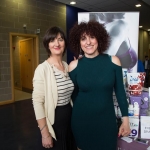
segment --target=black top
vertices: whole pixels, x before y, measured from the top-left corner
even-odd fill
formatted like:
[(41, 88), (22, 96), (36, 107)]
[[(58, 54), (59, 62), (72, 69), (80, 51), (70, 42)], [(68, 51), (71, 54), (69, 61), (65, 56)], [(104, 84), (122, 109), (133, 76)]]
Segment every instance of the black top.
[(77, 67), (69, 73), (70, 77), (75, 85), (75, 89), (72, 96), (73, 103), (72, 120), (72, 129), (78, 148), (84, 150), (96, 150), (100, 149), (105, 150), (115, 150), (117, 142), (117, 128), (116, 119), (113, 100), (113, 90), (115, 90), (116, 96), (123, 116), (128, 116), (128, 106), (125, 92), (123, 82), (122, 67), (115, 64), (110, 59), (109, 55), (105, 54), (101, 54), (93, 58), (88, 58), (84, 57), (78, 60)]

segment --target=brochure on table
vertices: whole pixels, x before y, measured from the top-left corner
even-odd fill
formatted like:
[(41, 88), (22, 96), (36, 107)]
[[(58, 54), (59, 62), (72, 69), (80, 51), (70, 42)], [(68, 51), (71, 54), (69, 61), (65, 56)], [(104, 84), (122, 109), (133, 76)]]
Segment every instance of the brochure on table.
[(140, 118), (141, 126), (141, 131), (140, 129), (141, 133), (141, 138), (148, 139), (150, 139), (150, 116), (142, 116), (140, 117), (141, 119)]

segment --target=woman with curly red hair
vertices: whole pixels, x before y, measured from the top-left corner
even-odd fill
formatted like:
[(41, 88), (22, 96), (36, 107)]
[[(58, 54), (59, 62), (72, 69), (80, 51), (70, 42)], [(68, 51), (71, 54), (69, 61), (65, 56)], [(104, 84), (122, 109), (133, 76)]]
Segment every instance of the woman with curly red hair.
[[(75, 88), (72, 96), (73, 102), (73, 106), (72, 119), (71, 123), (72, 125), (72, 129), (78, 148), (82, 150), (116, 150), (117, 144), (117, 136), (125, 136), (129, 135), (130, 131), (128, 116), (128, 106), (124, 89), (123, 83), (122, 72), (122, 68), (119, 59), (115, 56), (110, 56), (104, 53), (109, 46), (110, 38), (103, 24), (93, 21), (83, 22), (74, 25), (70, 32), (69, 40), (71, 49), (77, 57), (83, 52), (83, 56), (81, 59), (72, 61), (69, 66), (69, 74), (74, 84)], [(120, 126), (119, 133), (117, 133), (117, 126), (112, 95), (114, 89), (122, 113), (123, 121), (122, 125)]]

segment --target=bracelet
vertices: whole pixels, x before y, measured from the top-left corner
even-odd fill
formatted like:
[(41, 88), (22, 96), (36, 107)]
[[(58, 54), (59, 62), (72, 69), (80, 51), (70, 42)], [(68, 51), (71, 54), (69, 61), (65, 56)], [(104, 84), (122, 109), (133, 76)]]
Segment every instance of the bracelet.
[(41, 131), (46, 127), (46, 123), (40, 130)]
[(41, 138), (46, 139), (51, 136), (49, 135), (47, 137), (43, 137)]

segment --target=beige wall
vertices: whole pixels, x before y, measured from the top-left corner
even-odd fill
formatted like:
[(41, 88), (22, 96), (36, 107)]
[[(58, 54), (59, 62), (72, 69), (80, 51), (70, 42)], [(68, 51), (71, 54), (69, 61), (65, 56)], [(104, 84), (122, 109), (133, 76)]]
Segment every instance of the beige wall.
[(150, 59), (150, 47), (149, 49), (150, 41), (150, 37), (147, 31), (139, 30), (139, 44), (138, 48), (139, 46), (138, 53), (138, 58), (143, 61), (144, 61), (145, 55), (148, 55)]
[[(46, 30), (51, 26), (60, 26), (66, 33), (66, 5), (56, 2), (52, 0), (0, 0), (0, 101), (6, 101), (12, 99), (11, 83), (10, 68), (10, 56), (10, 48), (9, 33), (11, 32), (20, 33), (31, 34), (35, 34), (35, 30), (39, 28), (40, 28), (41, 32), (38, 36), (39, 36), (39, 57), (40, 63), (44, 61), (47, 57), (47, 55), (44, 48), (43, 47), (42, 42), (42, 38)], [(23, 29), (23, 24), (27, 25), (27, 29)]]

